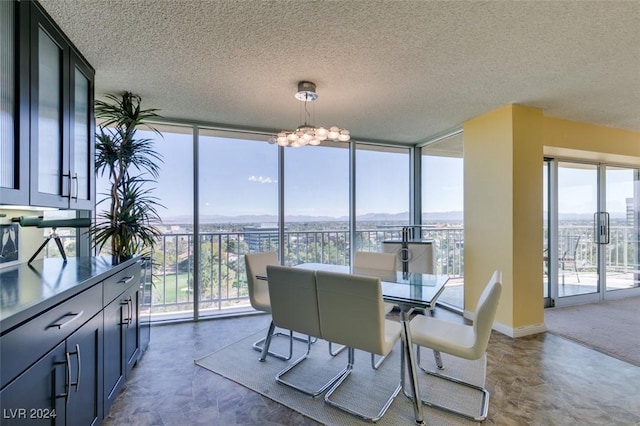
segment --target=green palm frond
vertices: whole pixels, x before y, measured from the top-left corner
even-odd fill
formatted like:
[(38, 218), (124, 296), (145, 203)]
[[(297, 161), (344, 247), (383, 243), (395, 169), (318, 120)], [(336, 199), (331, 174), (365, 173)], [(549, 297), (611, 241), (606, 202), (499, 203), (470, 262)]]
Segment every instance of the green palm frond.
[[(110, 210), (99, 214), (95, 224), (88, 230), (94, 240), (94, 246), (100, 249), (110, 243), (112, 255), (124, 258), (136, 254), (142, 254), (155, 246), (161, 232), (154, 226), (162, 223), (157, 208), (163, 208), (158, 198), (152, 195), (152, 185), (157, 182), (163, 158), (156, 150), (152, 139), (135, 137), (137, 128), (143, 126), (162, 136), (148, 121), (158, 118), (157, 109), (141, 109), (141, 97), (130, 92), (118, 94), (106, 94), (106, 101), (95, 101), (95, 114), (100, 122), (96, 137), (96, 155), (95, 170), (98, 175), (103, 176), (107, 175), (112, 187), (97, 204), (110, 200)], [(145, 174), (151, 178), (144, 178)]]

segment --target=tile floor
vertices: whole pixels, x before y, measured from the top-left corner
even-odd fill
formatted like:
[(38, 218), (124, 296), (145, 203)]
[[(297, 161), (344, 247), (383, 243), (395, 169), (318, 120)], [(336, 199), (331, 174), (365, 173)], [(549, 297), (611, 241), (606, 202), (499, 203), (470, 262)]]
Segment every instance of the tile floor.
[[(493, 332), (488, 350), (487, 387), (491, 393), (489, 417), (484, 423), (491, 425), (640, 425), (640, 368), (621, 361), (549, 333), (515, 339)], [(267, 327), (270, 319), (265, 315), (251, 315), (242, 317), (209, 320), (152, 327), (150, 345), (102, 425), (314, 425), (318, 423), (235, 383), (195, 365), (192, 361)], [(438, 308), (435, 315), (461, 321), (462, 317)]]

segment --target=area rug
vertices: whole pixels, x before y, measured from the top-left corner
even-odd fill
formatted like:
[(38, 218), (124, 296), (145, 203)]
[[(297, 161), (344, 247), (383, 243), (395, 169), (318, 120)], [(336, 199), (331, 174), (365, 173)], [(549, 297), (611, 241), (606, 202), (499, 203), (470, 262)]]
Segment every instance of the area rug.
[(640, 366), (640, 338), (638, 334), (640, 327), (640, 296), (591, 304), (549, 309), (545, 310), (545, 324), (549, 332), (566, 338), (621, 360)]
[[(265, 330), (261, 332), (232, 344), (200, 359), (195, 360), (196, 364), (242, 385), (325, 425), (370, 424), (325, 404), (322, 395), (314, 398), (276, 382), (275, 375), (289, 363), (269, 356), (265, 362), (258, 362), (259, 353), (252, 349), (252, 343), (267, 334)], [(357, 351), (354, 370), (333, 398), (364, 411), (382, 403), (400, 381), (400, 347), (398, 343), (389, 356), (378, 370), (372, 370), (370, 353)], [(347, 363), (346, 350), (335, 357), (330, 357), (327, 342), (320, 340), (313, 344), (310, 357), (288, 375), (288, 379), (296, 383), (301, 383), (310, 388), (317, 387), (343, 369)], [(433, 377), (419, 371), (421, 396), (435, 402), (472, 413), (478, 413), (481, 402), (479, 393), (441, 379)], [(474, 362), (443, 354), (444, 373), (483, 386), (486, 368), (486, 356)], [(384, 416), (377, 424), (394, 426), (416, 424), (411, 401), (400, 393)], [(477, 425), (477, 423), (424, 406), (424, 418), (428, 425)], [(288, 339), (281, 337), (273, 340), (272, 349), (286, 354)], [(432, 352), (422, 349), (422, 364), (429, 369), (435, 369)], [(293, 361), (306, 350), (306, 343), (295, 341)]]

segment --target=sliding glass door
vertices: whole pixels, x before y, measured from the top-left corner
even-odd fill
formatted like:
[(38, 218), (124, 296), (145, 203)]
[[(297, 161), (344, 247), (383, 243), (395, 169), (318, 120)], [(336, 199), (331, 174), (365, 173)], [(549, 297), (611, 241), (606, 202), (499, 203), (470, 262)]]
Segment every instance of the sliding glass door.
[(609, 221), (602, 225), (608, 227), (607, 244), (603, 246), (606, 289), (608, 298), (620, 297), (627, 293), (634, 293), (640, 286), (640, 233), (639, 229), (640, 195), (640, 169), (617, 167), (606, 167), (606, 183), (605, 194), (607, 215), (601, 219)]
[(544, 260), (545, 276), (548, 280), (551, 305), (565, 305), (589, 302), (640, 294), (639, 271), (638, 215), (640, 175), (638, 169), (597, 164), (552, 160), (547, 163), (549, 174), (546, 204), (549, 208), (548, 238), (545, 242)]

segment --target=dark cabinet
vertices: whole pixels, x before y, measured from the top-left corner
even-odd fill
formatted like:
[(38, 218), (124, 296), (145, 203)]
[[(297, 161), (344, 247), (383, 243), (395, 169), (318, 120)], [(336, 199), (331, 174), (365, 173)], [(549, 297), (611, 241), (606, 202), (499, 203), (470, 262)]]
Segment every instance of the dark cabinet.
[(66, 344), (67, 377), (66, 400), (67, 404), (66, 415), (66, 426), (87, 426), (98, 424), (103, 418), (102, 380), (103, 348), (103, 321), (102, 314), (98, 314), (94, 318), (84, 325), (68, 338)]
[(140, 305), (139, 274), (138, 279), (129, 291), (126, 298), (127, 305), (127, 316), (124, 322), (124, 357), (126, 365), (126, 375), (128, 375), (139, 359), (140, 353), (140, 332), (139, 319)]
[(67, 374), (66, 365), (66, 345), (63, 341), (53, 349), (13, 382), (0, 392), (0, 399), (2, 410), (1, 424), (8, 426), (39, 425), (64, 425), (66, 414)]
[(76, 51), (55, 24), (37, 4), (31, 2), (29, 51), (30, 59), (30, 164), (30, 205), (80, 209), (93, 209), (95, 191), (91, 177), (93, 172), (93, 91), (94, 72)]
[(139, 336), (140, 336), (138, 299), (140, 292), (139, 288), (141, 265), (137, 263), (106, 280), (103, 285), (106, 305), (104, 309), (104, 412), (107, 413), (120, 391), (125, 379), (139, 359), (140, 351)]
[(122, 355), (124, 352), (124, 329), (122, 325), (124, 318), (124, 305), (121, 304), (123, 300), (117, 299), (106, 306), (104, 310), (104, 413), (108, 412), (119, 393), (125, 381), (125, 364)]
[(39, 425), (43, 424), (88, 426), (98, 423), (102, 418), (102, 377), (100, 373), (102, 364), (102, 314), (98, 314), (82, 326), (0, 392), (0, 399), (3, 411), (1, 421), (2, 425)]
[(0, 1), (0, 49), (2, 69), (0, 80), (0, 196), (3, 203), (88, 210), (92, 210), (95, 204), (94, 171), (94, 71), (63, 33), (36, 1)]
[[(6, 317), (0, 329), (0, 425), (63, 425), (86, 426), (99, 424), (107, 413), (141, 354), (140, 343), (141, 261), (134, 261), (125, 266), (115, 266), (114, 270), (93, 275), (91, 284), (67, 295), (64, 300), (51, 304), (47, 303), (30, 313), (27, 319), (8, 323)], [(22, 276), (21, 281), (32, 281), (24, 287), (34, 289), (40, 281), (40, 275)], [(94, 262), (89, 258), (74, 265), (79, 270)], [(9, 280), (10, 276), (0, 273), (0, 280)]]
[(0, 76), (0, 153), (0, 198), (4, 204), (28, 204), (29, 198), (29, 71), (28, 43), (29, 37), (29, 12), (30, 8), (28, 2), (0, 1), (0, 46), (2, 69)]

